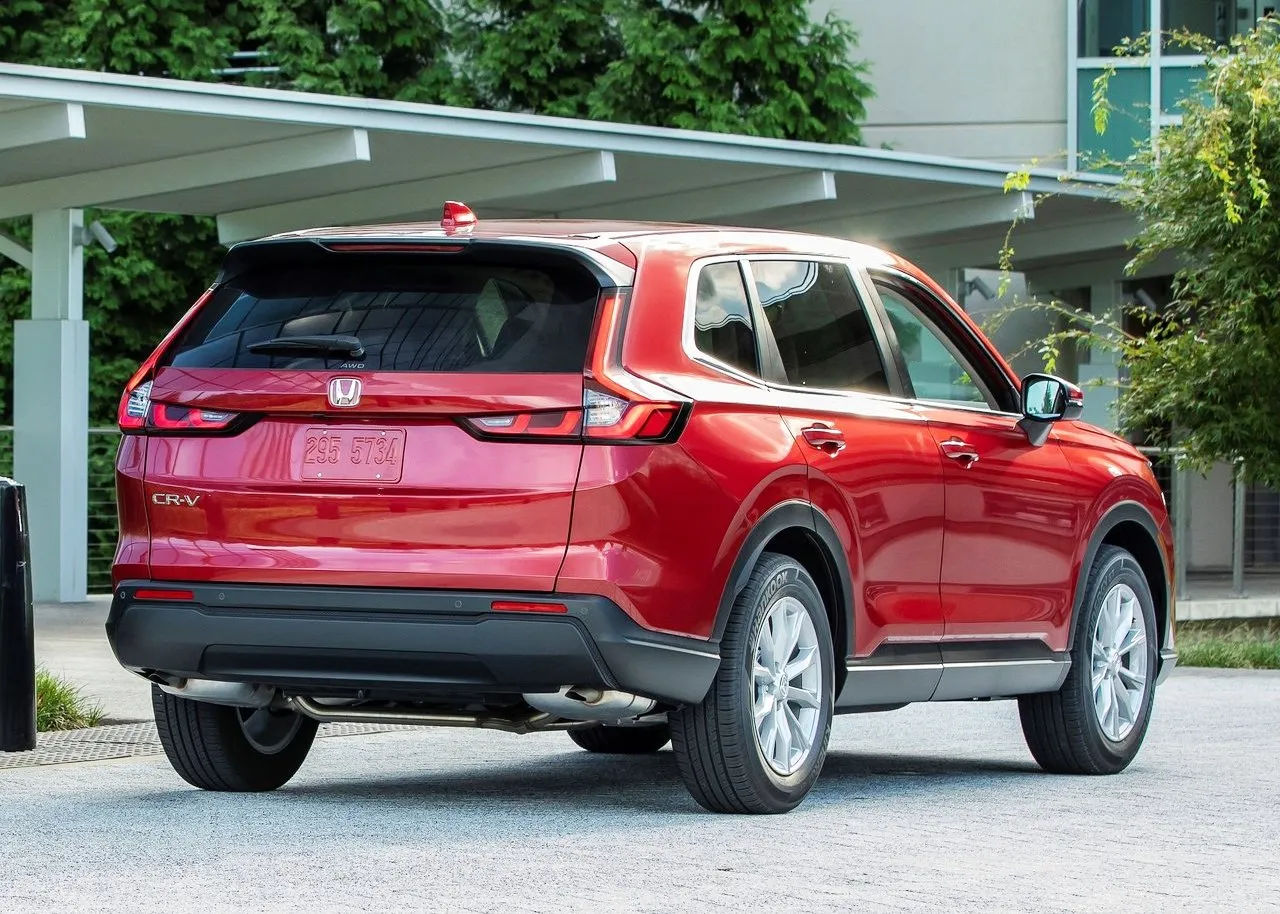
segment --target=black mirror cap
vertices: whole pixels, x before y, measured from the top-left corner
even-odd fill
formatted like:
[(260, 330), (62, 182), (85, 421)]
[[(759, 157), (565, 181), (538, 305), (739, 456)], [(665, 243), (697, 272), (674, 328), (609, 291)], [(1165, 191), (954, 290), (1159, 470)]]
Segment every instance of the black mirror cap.
[(1036, 423), (1050, 423), (1055, 421), (1078, 419), (1083, 414), (1084, 396), (1082, 389), (1068, 381), (1052, 375), (1035, 373), (1026, 376), (1022, 382), (1021, 408), (1024, 418)]

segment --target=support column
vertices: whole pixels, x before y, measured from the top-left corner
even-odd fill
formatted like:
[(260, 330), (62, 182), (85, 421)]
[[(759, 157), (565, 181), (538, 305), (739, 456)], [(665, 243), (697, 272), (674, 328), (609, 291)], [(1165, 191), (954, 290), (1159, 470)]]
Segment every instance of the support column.
[[(1089, 364), (1080, 366), (1078, 373), (1080, 382), (1087, 386), (1085, 396), (1084, 421), (1109, 429), (1115, 429), (1117, 422), (1113, 407), (1118, 395), (1116, 384), (1121, 369), (1115, 352), (1095, 347), (1090, 350)], [(1092, 283), (1090, 290), (1091, 311), (1096, 316), (1118, 322), (1122, 320), (1119, 281), (1103, 280)], [(1090, 382), (1104, 381), (1103, 386), (1093, 386)]]
[(80, 241), (84, 218), (80, 210), (54, 210), (33, 215), (31, 320), (15, 321), (14, 352), (14, 475), (26, 486), (29, 514), (33, 593), (36, 602), (79, 602), (87, 598), (87, 454), (89, 341), (88, 324), (83, 319), (83, 253)]

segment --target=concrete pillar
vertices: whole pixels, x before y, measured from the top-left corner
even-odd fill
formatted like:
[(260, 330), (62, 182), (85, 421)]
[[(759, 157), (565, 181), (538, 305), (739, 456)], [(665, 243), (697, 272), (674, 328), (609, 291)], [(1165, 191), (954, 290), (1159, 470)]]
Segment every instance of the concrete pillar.
[(14, 354), (14, 474), (26, 486), (29, 512), (33, 590), (35, 601), (79, 602), (87, 598), (87, 462), (89, 334), (83, 311), (82, 211), (56, 210), (33, 215), (31, 320), (15, 321)]
[[(1080, 365), (1078, 371), (1080, 382), (1086, 386), (1084, 412), (1082, 418), (1087, 422), (1109, 429), (1115, 429), (1117, 424), (1113, 406), (1117, 398), (1118, 391), (1115, 385), (1120, 370), (1116, 354), (1112, 351), (1098, 347), (1091, 347), (1089, 364)], [(1091, 310), (1094, 315), (1117, 323), (1121, 321), (1120, 283), (1116, 281), (1099, 281), (1091, 284), (1090, 290)], [(1099, 380), (1107, 382), (1099, 386), (1090, 384)]]

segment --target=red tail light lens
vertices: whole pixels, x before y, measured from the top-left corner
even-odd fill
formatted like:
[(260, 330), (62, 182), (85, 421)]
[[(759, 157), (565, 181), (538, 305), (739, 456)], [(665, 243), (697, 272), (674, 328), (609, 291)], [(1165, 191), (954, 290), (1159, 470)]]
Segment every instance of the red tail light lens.
[[(147, 381), (139, 382), (136, 374), (134, 379), (126, 387), (118, 408), (118, 424), (122, 431), (139, 430), (145, 426), (150, 407), (150, 394), (153, 382)], [(151, 366), (147, 366), (148, 372)]]
[(147, 358), (142, 363), (126, 385), (118, 409), (118, 425), (123, 432), (140, 431), (146, 427), (151, 404), (152, 376), (161, 357), (170, 344), (214, 293), (216, 287), (211, 287), (200, 296), (183, 317), (171, 330)]
[(657, 440), (665, 438), (673, 429), (681, 413), (682, 404), (644, 401), (628, 399), (589, 385), (584, 392), (584, 434), (589, 439), (626, 440)]
[(152, 404), (147, 421), (147, 428), (166, 431), (204, 430), (213, 431), (225, 429), (240, 415), (232, 412), (204, 410), (158, 403)]
[(518, 438), (529, 437), (556, 439), (577, 439), (580, 435), (582, 414), (580, 410), (567, 410), (563, 411), (524, 413), (473, 417), (462, 420), (470, 429), (481, 436)]

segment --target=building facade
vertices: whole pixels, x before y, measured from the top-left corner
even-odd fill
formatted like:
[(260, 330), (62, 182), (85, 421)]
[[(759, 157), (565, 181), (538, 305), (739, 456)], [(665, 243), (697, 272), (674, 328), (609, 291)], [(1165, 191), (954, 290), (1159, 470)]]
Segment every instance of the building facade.
[[(1205, 59), (1169, 37), (1142, 55), (1125, 55), (1116, 48), (1142, 35), (1186, 30), (1222, 42), (1253, 28), (1259, 18), (1276, 13), (1279, 3), (1262, 0), (1008, 0), (928, 0), (912, 4), (869, 4), (855, 0), (821, 0), (813, 5), (817, 17), (832, 11), (853, 23), (860, 34), (859, 55), (871, 64), (870, 82), (878, 95), (868, 103), (866, 143), (906, 151), (1000, 161), (1016, 168), (1037, 162), (1073, 171), (1108, 171), (1107, 162), (1127, 157), (1166, 125), (1179, 123), (1178, 102), (1195, 90)], [(1129, 306), (1158, 307), (1169, 295), (1173, 262), (1159, 263), (1137, 275), (1128, 275), (1126, 241), (1136, 227), (1112, 208), (1082, 219), (1075, 237), (1068, 231), (1040, 239), (1033, 221), (1013, 229), (1014, 271), (1004, 296), (990, 297), (983, 291), (999, 287), (998, 251), (953, 245), (902, 253), (950, 270), (955, 293), (980, 322), (1025, 297), (1054, 299), (1118, 321)], [(1235, 499), (1231, 470), (1221, 466), (1207, 477), (1186, 478), (1183, 553), (1191, 571), (1225, 571), (1231, 567)], [(1244, 567), (1256, 571), (1280, 569), (1280, 495), (1260, 487), (1245, 491)], [(1115, 384), (1123, 370), (1107, 351), (1065, 352), (1056, 369), (1069, 378), (1089, 385), (1087, 420), (1114, 429)], [(1034, 344), (1060, 325), (1041, 312), (1027, 309), (1013, 312), (992, 336), (1021, 372), (1043, 367)], [(1116, 67), (1107, 92), (1114, 111), (1105, 134), (1093, 129), (1093, 83), (1108, 65)], [(1169, 461), (1156, 461), (1169, 479)]]

